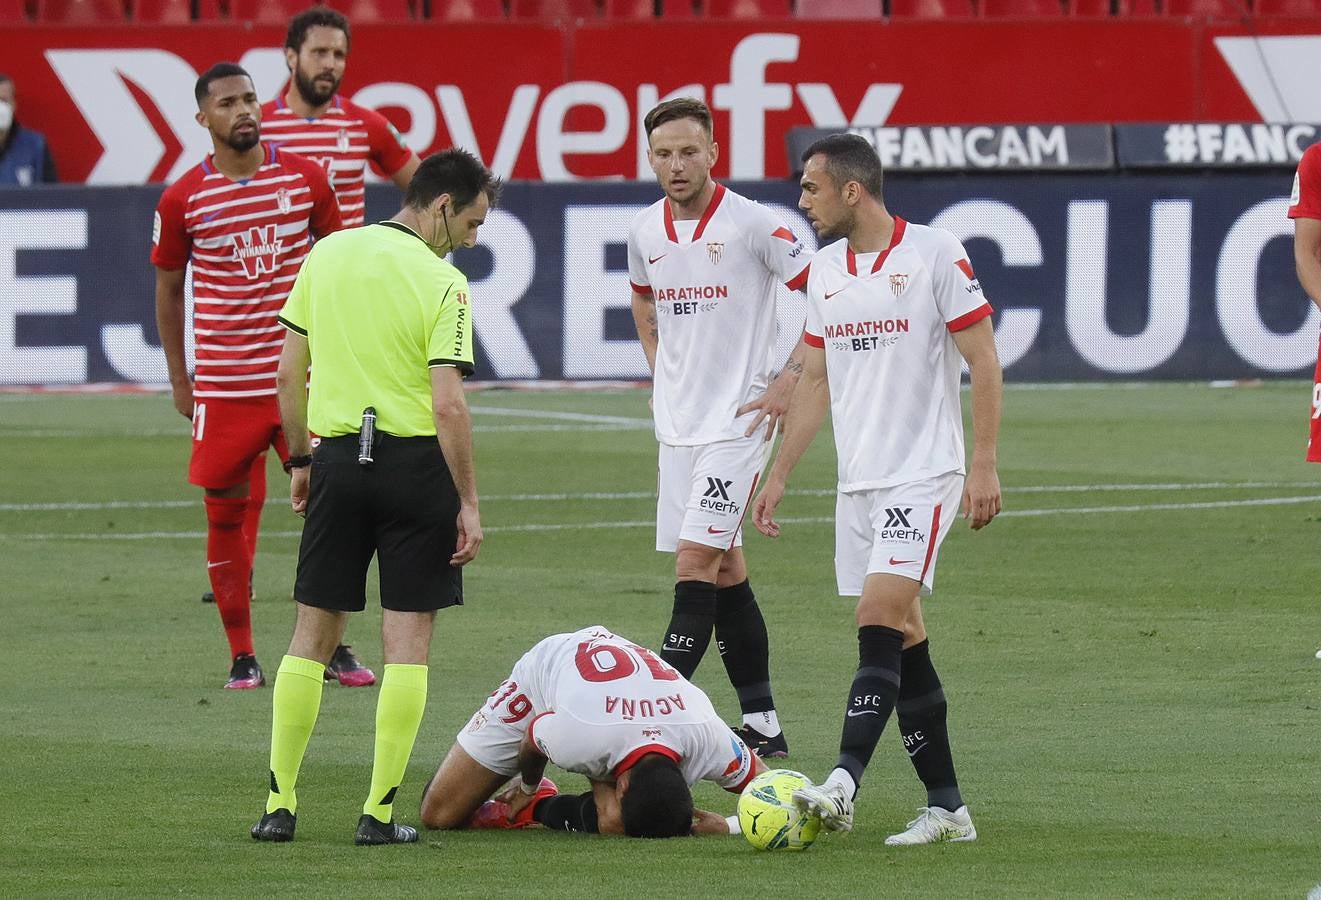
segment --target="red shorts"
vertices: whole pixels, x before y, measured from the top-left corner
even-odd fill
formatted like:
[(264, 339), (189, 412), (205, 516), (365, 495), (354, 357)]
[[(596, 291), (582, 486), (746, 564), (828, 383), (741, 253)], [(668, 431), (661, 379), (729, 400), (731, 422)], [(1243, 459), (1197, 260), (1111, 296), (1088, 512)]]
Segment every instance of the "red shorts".
[(252, 463), (273, 446), (283, 461), (288, 457), (287, 445), (282, 431), (277, 399), (271, 396), (228, 400), (212, 398), (196, 401), (194, 405), (192, 451), (189, 468), (189, 482), (205, 488), (224, 489), (248, 481)]
[(1317, 367), (1315, 371), (1311, 407), (1310, 432), (1306, 460), (1310, 462), (1321, 462), (1321, 348), (1319, 348), (1319, 357)]

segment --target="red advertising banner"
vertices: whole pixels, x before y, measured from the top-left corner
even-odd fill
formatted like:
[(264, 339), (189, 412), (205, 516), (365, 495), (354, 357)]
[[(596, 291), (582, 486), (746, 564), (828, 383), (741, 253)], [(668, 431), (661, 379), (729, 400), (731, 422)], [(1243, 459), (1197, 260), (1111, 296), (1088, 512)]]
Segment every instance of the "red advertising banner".
[[(721, 152), (717, 176), (744, 179), (785, 177), (784, 135), (792, 127), (900, 124), (1065, 122), (1254, 121), (1321, 122), (1321, 20), (1213, 26), (1186, 20), (1060, 20), (1048, 22), (809, 22), (590, 24), (564, 29), (521, 24), (370, 26), (356, 28), (343, 92), (357, 102), (384, 111), (419, 153), (458, 143), (475, 149), (499, 174), (521, 180), (648, 177), (640, 119), (653, 104), (670, 96), (698, 95), (713, 106)], [(113, 185), (174, 179), (209, 151), (209, 136), (194, 120), (193, 83), (198, 73), (221, 58), (240, 62), (251, 72), (263, 99), (282, 91), (286, 79), (281, 28), (225, 25), (88, 29), (7, 27), (3, 67), (17, 82), (20, 121), (48, 135), (63, 180)]]

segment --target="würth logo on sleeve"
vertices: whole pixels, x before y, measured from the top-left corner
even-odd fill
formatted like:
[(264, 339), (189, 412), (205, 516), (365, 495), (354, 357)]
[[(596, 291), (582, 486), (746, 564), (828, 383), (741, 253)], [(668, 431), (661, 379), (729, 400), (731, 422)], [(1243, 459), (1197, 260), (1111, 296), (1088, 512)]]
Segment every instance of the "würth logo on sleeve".
[(282, 247), (282, 240), (276, 236), (276, 224), (252, 227), (246, 231), (230, 235), (234, 245), (234, 258), (242, 264), (246, 275), (249, 279), (254, 280), (262, 275), (274, 272), (276, 268), (276, 259)]
[(889, 283), (893, 294), (898, 298), (906, 289), (909, 278), (908, 274), (889, 274)]
[(725, 245), (724, 242), (710, 241), (706, 243), (707, 254), (710, 260), (713, 265), (718, 264), (722, 257)]

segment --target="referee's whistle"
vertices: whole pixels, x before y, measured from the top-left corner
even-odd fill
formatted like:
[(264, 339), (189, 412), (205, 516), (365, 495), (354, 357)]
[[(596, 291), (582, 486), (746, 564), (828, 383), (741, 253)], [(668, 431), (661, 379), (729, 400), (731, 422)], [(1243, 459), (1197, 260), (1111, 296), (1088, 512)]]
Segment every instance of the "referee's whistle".
[(359, 436), (358, 463), (363, 466), (369, 466), (374, 462), (372, 454), (373, 450), (376, 415), (374, 407), (369, 406), (364, 409)]

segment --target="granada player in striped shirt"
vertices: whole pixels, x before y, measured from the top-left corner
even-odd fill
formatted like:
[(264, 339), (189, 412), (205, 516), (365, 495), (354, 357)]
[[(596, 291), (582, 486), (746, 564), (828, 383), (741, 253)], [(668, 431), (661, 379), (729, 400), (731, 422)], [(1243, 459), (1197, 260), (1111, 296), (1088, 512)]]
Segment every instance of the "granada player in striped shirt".
[(351, 42), (350, 26), (344, 15), (324, 7), (314, 7), (294, 17), (289, 24), (284, 51), (291, 78), (286, 92), (262, 106), (262, 124), (266, 139), (319, 163), (329, 176), (346, 227), (364, 225), (365, 205), (364, 178), (369, 160), (404, 190), (421, 162), (387, 119), (375, 111), (357, 105), (337, 94), (344, 73)]
[[(343, 227), (325, 172), (316, 163), (261, 142), (260, 105), (250, 76), (234, 63), (217, 63), (196, 81), (197, 121), (211, 132), (214, 153), (164, 191), (154, 218), (152, 262), (156, 267), (156, 314), (177, 410), (193, 422), (189, 481), (205, 488), (208, 574), (231, 649), (232, 664), (227, 689), (255, 688), (265, 683), (254, 653), (250, 622), (250, 572), (262, 497), (249, 499), (249, 472), (270, 446), (288, 458), (276, 400), (275, 377), (285, 329), (276, 320), (314, 236), (321, 237)], [(193, 262), (194, 328), (197, 372), (195, 381), (188, 376), (184, 350), (184, 277), (189, 260)]]

